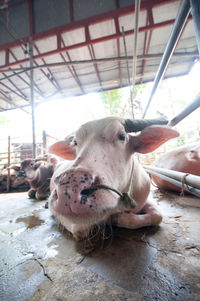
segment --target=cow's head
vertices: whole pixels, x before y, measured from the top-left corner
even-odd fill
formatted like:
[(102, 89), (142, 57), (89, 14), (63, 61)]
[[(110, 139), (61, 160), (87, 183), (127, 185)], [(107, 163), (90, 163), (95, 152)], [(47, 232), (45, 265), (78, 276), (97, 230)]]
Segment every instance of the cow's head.
[[(165, 124), (167, 121), (155, 120), (137, 120), (133, 121), (111, 117), (89, 122), (81, 126), (75, 134), (68, 137), (64, 140), (56, 143), (50, 147), (50, 152), (67, 160), (75, 160), (70, 164), (67, 162), (62, 164), (55, 173), (52, 179), (52, 192), (50, 198), (50, 208), (57, 219), (62, 225), (74, 234), (78, 232), (88, 232), (92, 225), (105, 221), (113, 214), (127, 208), (123, 207), (117, 195), (112, 190), (98, 189), (91, 189), (94, 187), (105, 185), (118, 190), (122, 193), (131, 191), (134, 180), (133, 175), (137, 177), (137, 170), (134, 169), (133, 153), (146, 153), (151, 152), (168, 140), (178, 136), (177, 132), (167, 127), (153, 124)], [(141, 177), (140, 181), (144, 181)]]
[(36, 170), (41, 166), (42, 162), (43, 161), (32, 159), (26, 159), (21, 162), (21, 166), (16, 169), (16, 170), (18, 169), (17, 177), (26, 178), (27, 180), (31, 180), (34, 179)]

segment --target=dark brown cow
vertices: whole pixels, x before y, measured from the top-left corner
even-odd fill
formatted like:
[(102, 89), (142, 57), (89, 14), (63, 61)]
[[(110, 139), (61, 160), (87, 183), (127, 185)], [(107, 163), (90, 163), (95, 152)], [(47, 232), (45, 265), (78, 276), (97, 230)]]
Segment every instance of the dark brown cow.
[(28, 196), (31, 198), (35, 198), (38, 200), (47, 199), (50, 193), (50, 180), (53, 174), (55, 165), (53, 161), (53, 163), (47, 163), (41, 160), (27, 159), (23, 161), (22, 161), (21, 165), (18, 169), (18, 173), (17, 177), (20, 178), (25, 178), (29, 183), (31, 188), (28, 192)]

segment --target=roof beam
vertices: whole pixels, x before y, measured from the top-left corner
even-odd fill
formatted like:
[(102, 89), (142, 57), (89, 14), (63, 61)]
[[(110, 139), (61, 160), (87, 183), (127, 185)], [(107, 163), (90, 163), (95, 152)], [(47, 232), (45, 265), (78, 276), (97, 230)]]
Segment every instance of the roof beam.
[[(149, 31), (148, 42), (147, 39), (148, 32), (145, 32), (145, 36), (144, 47), (143, 53), (144, 55), (149, 53), (150, 44), (152, 36), (153, 30), (151, 30)], [(148, 23), (151, 25), (155, 24), (154, 23), (152, 9), (152, 7), (148, 7), (150, 8), (147, 11), (147, 21), (146, 25), (148, 25)], [(142, 69), (142, 73), (141, 82), (142, 84), (142, 78), (144, 74), (146, 65), (146, 59), (143, 60)]]
[[(28, 98), (25, 97), (20, 94), (14, 90), (12, 89), (4, 83), (2, 83), (2, 80), (5, 78), (1, 79), (0, 85), (1, 84), (3, 86), (9, 91), (15, 94), (19, 97), (25, 99), (23, 100), (28, 101)], [(8, 80), (10, 79), (6, 77), (5, 79), (9, 79)]]
[[(104, 37), (103, 37), (84, 42), (69, 46), (62, 47), (61, 49), (57, 49), (47, 52), (35, 55), (33, 60), (37, 59), (40, 59), (45, 57), (48, 56), (64, 52), (83, 47), (87, 46), (91, 44), (95, 44), (115, 39), (120, 38), (121, 38), (121, 33), (117, 33)], [(151, 30), (157, 29), (162, 27), (169, 26), (174, 24), (175, 19), (170, 20), (146, 26), (139, 28), (139, 32), (145, 32)], [(10, 65), (2, 65), (0, 66), (0, 70), (6, 67), (9, 67), (28, 62), (29, 60), (27, 57), (26, 59), (22, 59), (17, 61), (18, 62), (12, 62), (8, 64)], [(126, 36), (133, 35), (134, 31), (135, 30), (128, 30), (124, 32)], [(189, 15), (188, 20), (192, 20), (192, 16), (191, 18)]]
[[(15, 73), (15, 71), (13, 71), (16, 75), (17, 76), (25, 83), (30, 87), (30, 77), (28, 73), (29, 72), (25, 72), (25, 73), (29, 80), (29, 82), (27, 81), (21, 76)], [(34, 88), (35, 92), (39, 94), (40, 96), (44, 97), (43, 93), (42, 92), (36, 83), (34, 81)], [(17, 60), (17, 59), (13, 52), (11, 50), (9, 51), (12, 56), (15, 60), (16, 62)], [(23, 68), (23, 67), (20, 63), (20, 67)]]
[[(61, 90), (61, 89), (58, 83), (52, 73), (50, 69), (47, 66), (47, 69), (49, 73), (47, 75), (44, 70), (41, 70), (41, 71), (45, 77), (46, 77), (56, 89), (60, 94)], [(41, 53), (40, 53), (38, 48), (34, 43), (34, 47), (39, 55), (41, 55)], [(42, 60), (45, 65), (46, 63), (45, 61), (42, 57), (41, 60)], [(35, 61), (34, 60), (35, 65), (39, 66), (37, 65), (40, 65)], [(35, 57), (34, 58), (35, 60)]]
[[(72, 64), (71, 69), (69, 65), (67, 66), (69, 71), (79, 87), (82, 93), (85, 94), (85, 92), (80, 81), (80, 80), (74, 67), (73, 64)], [(66, 52), (66, 54), (68, 58), (69, 62), (73, 62), (71, 60), (71, 58), (68, 52)], [(67, 62), (65, 58), (61, 52), (60, 55), (64, 62), (67, 63)], [(61, 43), (65, 46), (64, 40), (61, 37)]]
[(0, 91), (0, 94), (2, 94), (2, 96), (0, 96), (0, 100), (1, 100), (7, 103), (12, 106), (16, 109), (20, 109), (25, 112), (25, 113), (30, 114), (30, 113), (21, 107), (17, 105), (16, 104), (11, 102), (8, 98), (6, 98), (4, 94)]
[[(120, 88), (122, 85), (122, 74), (121, 65), (121, 61), (118, 62), (119, 73), (120, 83)], [(114, 18), (115, 25), (116, 31), (116, 33), (120, 34), (120, 30), (118, 18)], [(117, 51), (119, 58), (120, 56), (120, 39), (118, 38), (116, 39), (117, 45)], [(118, 0), (116, 3), (117, 8), (119, 5)]]
[[(134, 6), (126, 6), (128, 7), (116, 9), (116, 11), (113, 11), (83, 20), (71, 23), (64, 26), (61, 26), (45, 32), (40, 34), (34, 34), (33, 36), (35, 41), (48, 37), (52, 36), (59, 35), (63, 32), (66, 32), (78, 28), (82, 27), (86, 27), (91, 24), (103, 21), (110, 19), (118, 18), (121, 16), (129, 14), (134, 11)], [(81, 43), (60, 49), (55, 49), (55, 50), (40, 54), (35, 56), (34, 59), (40, 58), (44, 58), (46, 56), (58, 53), (67, 51), (88, 45), (88, 41), (84, 42), (86, 43)], [(168, 20), (170, 21), (161, 22), (152, 26), (154, 27), (149, 26), (143, 27), (139, 29), (139, 32), (144, 32), (155, 29), (161, 27), (171, 25), (174, 23), (174, 20)], [(148, 0), (150, 1), (145, 1), (141, 3), (141, 10), (147, 9), (151, 3), (153, 7), (167, 3), (170, 1), (152, 0)], [(96, 43), (102, 42), (107, 40), (120, 38), (121, 34), (119, 33), (105, 37), (91, 40), (89, 41), (89, 45)], [(15, 47), (21, 42), (17, 41), (0, 46), (0, 51), (1, 49), (5, 50), (6, 46), (10, 48)], [(133, 34), (133, 30), (125, 32), (126, 35)], [(28, 59), (17, 61), (20, 63), (27, 62)], [(8, 66), (12, 66), (15, 64), (11, 63), (3, 66), (3, 67)], [(171, 0), (170, 3), (176, 1), (178, 0)], [(25, 42), (27, 39), (26, 37), (23, 41)]]
[[(21, 97), (25, 100), (28, 101), (28, 97), (20, 90), (22, 89), (19, 89), (17, 85), (9, 78), (8, 77), (8, 81), (10, 82), (10, 85), (11, 83), (20, 94), (16, 93), (16, 91), (9, 89), (11, 88), (6, 85), (7, 87), (7, 89), (8, 89), (16, 94), (19, 94), (17, 95)], [(2, 74), (5, 76), (5, 75), (4, 71)], [(2, 85), (5, 85), (5, 84), (1, 82)]]
[[(104, 13), (90, 17), (89, 18), (77, 21), (73, 21), (70, 23), (51, 29), (47, 30), (43, 32), (33, 34), (33, 39), (34, 41), (50, 37), (50, 36), (54, 36), (60, 33), (72, 30), (77, 29), (86, 25), (97, 24), (95, 23), (102, 22), (112, 19), (116, 17), (124, 16), (134, 12), (134, 5), (128, 5), (128, 6), (115, 9), (115, 10)], [(149, 0), (147, 1), (143, 1), (141, 4), (141, 10), (146, 10), (150, 4), (154, 7), (155, 7), (170, 3), (176, 2), (179, 0)], [(0, 46), (0, 50), (7, 48), (5, 47), (10, 48), (15, 47), (20, 44), (22, 40), (20, 39)], [(29, 42), (29, 37), (25, 37), (24, 36), (23, 41), (27, 43)], [(32, 0), (24, 0), (25, 2), (30, 1), (32, 2)], [(73, 19), (73, 11), (72, 13), (72, 21)], [(72, 6), (73, 8), (73, 3)]]
[[(120, 56), (122, 57), (117, 57), (105, 58), (90, 60), (70, 61), (61, 62), (38, 65), (33, 66), (33, 69), (51, 67), (61, 66), (65, 66), (87, 64), (99, 63), (103, 62), (116, 61), (120, 61), (133, 60), (133, 56)], [(18, 73), (10, 74), (0, 79), (2, 80), (7, 79), (11, 77), (15, 76), (28, 71), (29, 69), (30, 71), (30, 67), (18, 67), (20, 68), (6, 69), (0, 70), (0, 73), (4, 72), (19, 71)], [(187, 57), (191, 58), (194, 60), (198, 58), (198, 52), (189, 52), (185, 53), (181, 52), (176, 52), (175, 54), (174, 52), (174, 57), (178, 57), (182, 58)], [(160, 53), (156, 54), (138, 55), (137, 59), (140, 60), (145, 60), (143, 59), (150, 60), (156, 58), (162, 58), (163, 53)]]

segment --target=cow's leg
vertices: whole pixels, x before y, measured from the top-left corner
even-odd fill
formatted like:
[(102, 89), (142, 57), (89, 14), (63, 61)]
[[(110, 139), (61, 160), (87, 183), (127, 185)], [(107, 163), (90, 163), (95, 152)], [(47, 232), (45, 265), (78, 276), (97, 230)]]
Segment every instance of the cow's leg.
[(35, 190), (31, 189), (29, 189), (28, 192), (28, 197), (31, 198), (35, 198), (35, 192), (36, 194)]
[(153, 226), (158, 225), (160, 224), (162, 220), (162, 216), (158, 209), (157, 210), (156, 206), (149, 202), (146, 202), (146, 203), (142, 210), (142, 213), (134, 213), (130, 210), (114, 216), (113, 219), (113, 224), (119, 227), (121, 227), (131, 229), (135, 229), (148, 226)]
[(37, 191), (36, 194), (36, 199), (39, 200), (43, 200), (48, 198), (49, 197), (49, 193), (40, 191)]

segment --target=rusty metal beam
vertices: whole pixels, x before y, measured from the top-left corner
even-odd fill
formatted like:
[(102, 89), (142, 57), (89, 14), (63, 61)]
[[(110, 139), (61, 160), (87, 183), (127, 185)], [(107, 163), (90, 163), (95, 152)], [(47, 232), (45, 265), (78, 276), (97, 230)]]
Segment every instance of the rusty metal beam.
[[(85, 92), (83, 88), (79, 78), (76, 71), (75, 67), (72, 64), (71, 68), (69, 65), (67, 66), (69, 71), (79, 87), (82, 93), (85, 94)], [(71, 58), (68, 52), (66, 52), (66, 54), (70, 63), (71, 61), (72, 63)], [(67, 63), (67, 62), (65, 58), (61, 52), (60, 55), (65, 63)], [(61, 37), (61, 43), (65, 46), (64, 40)]]
[(24, 107), (19, 106), (14, 103), (10, 102), (12, 101), (10, 100), (7, 98), (6, 98), (4, 94), (0, 91), (0, 94), (3, 96), (0, 97), (0, 101), (1, 100), (7, 103), (12, 106), (16, 109), (19, 109), (28, 114), (31, 114), (29, 112), (24, 109), (22, 108)]
[[(61, 92), (61, 89), (58, 83), (52, 73), (50, 69), (47, 66), (47, 69), (49, 73), (50, 76), (51, 74), (51, 77), (47, 75), (45, 71), (43, 70), (40, 71), (43, 73), (43, 74), (51, 83), (58, 92)], [(41, 54), (36, 44), (34, 43), (33, 45), (39, 55)], [(41, 60), (42, 60), (45, 65), (46, 63), (44, 59), (45, 58), (41, 58)], [(37, 65), (38, 67), (39, 64), (34, 60), (35, 65)], [(34, 58), (35, 60), (35, 57)]]
[[(34, 87), (35, 92), (39, 94), (40, 96), (44, 97), (44, 95), (40, 88), (38, 86), (35, 82), (34, 80)], [(10, 70), (13, 72), (15, 72), (13, 73), (17, 76), (25, 83), (30, 87), (30, 82), (26, 81), (22, 76), (16, 73), (17, 72)], [(11, 50), (9, 51), (12, 56), (15, 60), (16, 62), (17, 60), (17, 59), (13, 52)], [(30, 76), (29, 76), (28, 72), (25, 72), (25, 73), (29, 80), (30, 80)], [(20, 64), (20, 67), (23, 68), (24, 68), (23, 65)], [(35, 89), (36, 86), (37, 89)]]
[[(111, 35), (94, 39), (90, 40), (92, 39), (87, 40), (84, 42), (69, 46), (66, 46), (60, 49), (60, 48), (43, 53), (35, 55), (33, 59), (39, 59), (44, 58), (51, 55), (60, 53), (83, 47), (90, 45), (92, 45), (103, 42), (119, 38), (121, 37), (121, 33), (116, 33)], [(175, 20), (174, 19), (150, 25), (139, 28), (139, 32), (146, 32), (150, 30), (152, 30), (163, 27), (173, 25)], [(4, 67), (9, 67), (28, 62), (28, 57), (24, 59), (19, 60), (16, 62), (11, 62), (8, 64), (2, 65), (1, 64), (0, 69), (6, 68)], [(124, 32), (126, 36), (134, 34), (134, 30), (128, 30)], [(192, 20), (192, 17), (189, 17), (188, 20)]]
[[(119, 73), (120, 83), (120, 88), (122, 85), (122, 72), (121, 65), (121, 61), (118, 62)], [(116, 33), (120, 34), (120, 31), (119, 22), (118, 18), (115, 18), (114, 21), (115, 23)], [(117, 52), (119, 58), (120, 56), (120, 39), (118, 38), (116, 39), (117, 45)], [(117, 0), (116, 5), (117, 8), (119, 4)]]
[[(147, 39), (148, 32), (145, 32), (145, 36), (144, 47), (143, 53), (144, 55), (149, 53), (150, 44), (152, 36), (153, 30), (151, 30), (149, 31), (148, 42)], [(149, 22), (149, 25), (153, 25), (154, 23), (152, 10), (152, 6), (151, 8), (150, 6), (147, 12), (147, 22), (146, 24), (147, 26)], [(141, 82), (142, 84), (142, 78), (144, 74), (146, 65), (146, 59), (143, 60), (142, 69), (142, 73)]]

